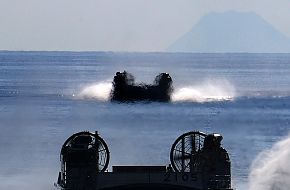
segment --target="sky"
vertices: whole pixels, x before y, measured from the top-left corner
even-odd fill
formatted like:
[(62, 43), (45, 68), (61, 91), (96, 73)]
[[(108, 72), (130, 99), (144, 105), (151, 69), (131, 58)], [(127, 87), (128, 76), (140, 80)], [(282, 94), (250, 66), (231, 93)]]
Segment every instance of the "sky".
[(143, 52), (152, 51), (165, 51), (167, 47), (188, 31), (205, 15), (211, 12), (223, 12), (232, 10), (243, 12), (254, 12), (262, 17), (285, 35), (290, 37), (290, 0), (0, 0), (0, 50), (46, 50), (50, 51), (54, 50), (75, 51), (139, 51)]

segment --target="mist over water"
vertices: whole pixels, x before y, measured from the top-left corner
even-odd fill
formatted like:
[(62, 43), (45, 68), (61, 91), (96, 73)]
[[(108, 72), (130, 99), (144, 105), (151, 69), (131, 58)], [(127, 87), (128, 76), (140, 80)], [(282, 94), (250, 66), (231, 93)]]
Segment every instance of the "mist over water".
[(278, 142), (270, 149), (265, 150), (261, 152), (253, 162), (251, 170), (249, 177), (249, 190), (290, 190), (290, 135), (286, 138)]
[[(215, 101), (232, 100), (235, 98), (236, 94), (234, 86), (230, 82), (226, 80), (207, 80), (202, 82), (196, 86), (190, 86), (174, 88), (171, 98), (172, 102), (197, 102), (199, 103)], [(108, 101), (110, 98), (110, 93), (112, 89), (112, 82), (99, 82), (94, 84), (85, 86), (76, 96), (77, 98), (84, 99), (94, 99), (100, 101)]]

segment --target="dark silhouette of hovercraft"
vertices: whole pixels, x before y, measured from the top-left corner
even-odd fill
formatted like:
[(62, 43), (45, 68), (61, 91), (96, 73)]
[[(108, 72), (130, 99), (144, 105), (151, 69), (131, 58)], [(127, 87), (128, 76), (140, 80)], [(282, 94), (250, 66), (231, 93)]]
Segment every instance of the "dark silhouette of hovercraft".
[(133, 75), (125, 71), (123, 72), (117, 72), (115, 76), (114, 77), (113, 84), (113, 88), (111, 94), (111, 100), (114, 101), (119, 101), (123, 102), (130, 101), (153, 101), (166, 102), (170, 101), (171, 94), (173, 90), (172, 85), (172, 79), (168, 73), (162, 73), (156, 76), (154, 81), (153, 84), (135, 84)]
[[(171, 147), (170, 156), (170, 164), (162, 165), (142, 165), (112, 166), (112, 170), (108, 171), (110, 156), (109, 149), (104, 139), (99, 136), (98, 132), (93, 133), (84, 131), (74, 134), (66, 140), (61, 149), (60, 157), (61, 163), (61, 167), (55, 187), (61, 190), (233, 190), (231, 183), (231, 162), (227, 151), (222, 147), (221, 142), (223, 138), (219, 133), (208, 134), (198, 131), (192, 131), (185, 133), (178, 137)], [(122, 152), (126, 154), (129, 152)]]

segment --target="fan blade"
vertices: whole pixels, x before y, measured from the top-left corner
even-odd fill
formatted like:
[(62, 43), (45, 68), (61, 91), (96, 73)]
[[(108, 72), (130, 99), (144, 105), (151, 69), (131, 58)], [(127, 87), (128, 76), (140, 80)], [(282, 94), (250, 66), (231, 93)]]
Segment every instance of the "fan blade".
[(182, 153), (181, 163), (182, 171), (185, 171), (185, 158), (184, 160), (185, 156), (185, 138), (184, 136), (181, 140), (181, 152), (182, 150), (181, 155)]
[[(182, 153), (182, 151), (178, 149), (173, 150), (176, 152)], [(186, 155), (191, 155), (191, 153), (185, 152), (183, 153)]]
[(191, 155), (186, 155), (182, 156), (184, 155), (180, 155), (178, 156), (174, 156), (174, 158), (172, 159), (177, 160), (184, 160), (192, 158), (191, 157)]

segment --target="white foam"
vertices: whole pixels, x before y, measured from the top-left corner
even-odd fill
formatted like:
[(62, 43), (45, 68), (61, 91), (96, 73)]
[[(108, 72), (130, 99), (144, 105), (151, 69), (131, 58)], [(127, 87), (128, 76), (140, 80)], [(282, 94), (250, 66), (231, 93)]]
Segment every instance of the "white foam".
[(249, 177), (249, 189), (252, 190), (289, 190), (290, 188), (290, 135), (286, 139), (282, 140), (274, 145), (271, 149), (263, 151), (258, 156), (254, 161), (252, 165), (251, 170)]
[(81, 91), (77, 96), (78, 98), (85, 99), (95, 99), (101, 101), (108, 101), (110, 97), (110, 95), (112, 88), (112, 82), (101, 82), (93, 84), (84, 87)]
[(183, 87), (178, 89), (174, 91), (171, 98), (173, 102), (206, 102), (215, 101), (232, 100), (235, 96), (236, 95), (234, 86), (231, 84), (226, 80), (219, 80), (215, 81), (211, 80), (207, 80), (207, 81), (201, 83), (200, 85)]

